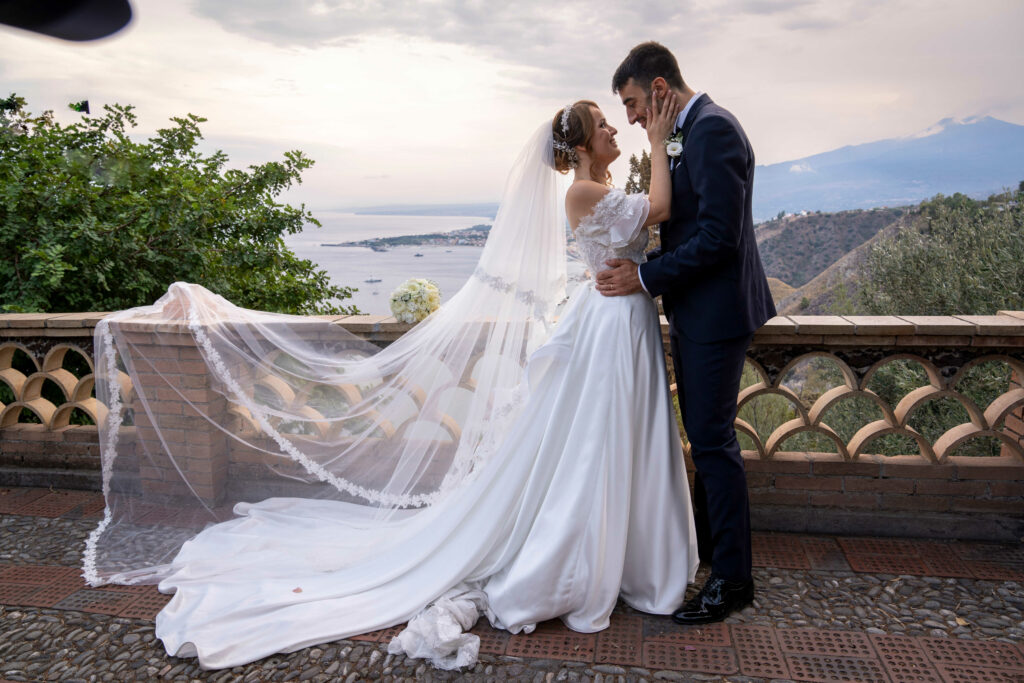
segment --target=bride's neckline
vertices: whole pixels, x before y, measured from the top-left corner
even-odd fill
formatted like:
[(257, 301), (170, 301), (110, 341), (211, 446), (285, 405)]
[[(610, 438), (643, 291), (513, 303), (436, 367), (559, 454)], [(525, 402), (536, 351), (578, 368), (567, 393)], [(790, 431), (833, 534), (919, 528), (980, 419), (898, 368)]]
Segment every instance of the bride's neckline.
[(611, 195), (620, 189), (610, 185), (608, 191), (596, 202), (591, 206), (588, 212), (582, 215), (574, 226), (570, 226), (573, 234), (575, 236), (577, 229), (589, 219), (593, 217), (599, 206), (607, 200)]

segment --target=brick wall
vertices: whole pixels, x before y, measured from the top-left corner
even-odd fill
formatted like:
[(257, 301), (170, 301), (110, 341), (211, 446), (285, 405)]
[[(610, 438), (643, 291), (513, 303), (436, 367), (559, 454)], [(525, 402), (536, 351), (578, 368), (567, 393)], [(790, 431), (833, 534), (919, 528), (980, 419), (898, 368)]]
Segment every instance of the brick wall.
[(927, 463), (917, 455), (893, 456), (866, 455), (854, 462), (829, 459), (824, 454), (781, 452), (771, 460), (759, 460), (753, 452), (744, 454), (755, 528), (804, 532), (836, 532), (877, 535), (907, 535), (953, 538), (985, 538), (1018, 541), (1024, 534), (1024, 466), (1008, 458), (950, 456), (943, 464)]

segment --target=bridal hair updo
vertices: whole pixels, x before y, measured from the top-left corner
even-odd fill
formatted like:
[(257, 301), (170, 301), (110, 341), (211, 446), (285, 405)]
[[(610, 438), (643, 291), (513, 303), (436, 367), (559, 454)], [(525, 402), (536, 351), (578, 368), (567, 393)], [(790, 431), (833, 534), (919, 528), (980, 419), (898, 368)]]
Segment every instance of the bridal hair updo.
[[(554, 143), (564, 142), (570, 149), (581, 146), (589, 152), (592, 148), (592, 136), (594, 132), (594, 122), (589, 107), (599, 107), (595, 102), (588, 100), (579, 100), (572, 104), (567, 121), (567, 131), (563, 133), (562, 121), (564, 109), (559, 109), (552, 121), (552, 131)], [(576, 155), (556, 147), (553, 151), (555, 168), (558, 172), (566, 174), (578, 165), (578, 159)], [(593, 177), (594, 181), (607, 184), (611, 183), (610, 173), (603, 178)]]

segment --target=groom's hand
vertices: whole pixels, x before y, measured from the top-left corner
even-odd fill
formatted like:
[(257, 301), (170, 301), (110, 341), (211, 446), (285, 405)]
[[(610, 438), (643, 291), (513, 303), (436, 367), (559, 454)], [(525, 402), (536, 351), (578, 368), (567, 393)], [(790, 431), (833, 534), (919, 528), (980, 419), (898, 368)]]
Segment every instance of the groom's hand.
[(602, 271), (597, 274), (597, 291), (606, 296), (622, 296), (636, 293), (643, 290), (639, 277), (637, 264), (627, 259), (610, 259), (604, 263), (611, 269)]

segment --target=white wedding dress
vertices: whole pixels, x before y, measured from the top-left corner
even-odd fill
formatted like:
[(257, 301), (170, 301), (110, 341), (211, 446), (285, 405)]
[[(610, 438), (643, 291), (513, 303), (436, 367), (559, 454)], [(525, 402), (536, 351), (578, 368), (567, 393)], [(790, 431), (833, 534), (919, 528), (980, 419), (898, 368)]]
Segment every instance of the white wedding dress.
[[(661, 335), (655, 303), (644, 293), (611, 298), (597, 294), (592, 280), (580, 286), (565, 305), (552, 335), (530, 351), (507, 423), (492, 419), (490, 436), (497, 439), (447, 496), (395, 504), (388, 515), (355, 501), (278, 496), (234, 505), (235, 518), (209, 526), (179, 547), (176, 556), (153, 572), (162, 592), (175, 594), (156, 619), (156, 633), (172, 656), (196, 656), (206, 668), (232, 667), (267, 656), (409, 622), (408, 627), (390, 643), (390, 650), (428, 659), (443, 669), (474, 664), (480, 640), (467, 632), (482, 613), (494, 627), (528, 633), (541, 621), (560, 617), (570, 629), (589, 633), (605, 629), (618, 599), (645, 613), (668, 614), (680, 605), (698, 566), (696, 543), (679, 434), (667, 385)], [(648, 237), (643, 226), (649, 207), (646, 197), (611, 190), (575, 230), (579, 250), (592, 274), (602, 270), (607, 258), (642, 260)], [(478, 272), (475, 278), (491, 288), (508, 288), (501, 279)], [(109, 512), (94, 537), (117, 533)], [(130, 573), (109, 580), (132, 583)]]

